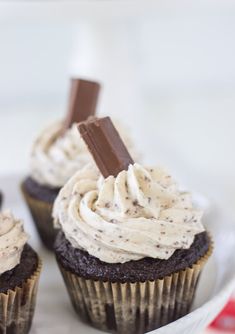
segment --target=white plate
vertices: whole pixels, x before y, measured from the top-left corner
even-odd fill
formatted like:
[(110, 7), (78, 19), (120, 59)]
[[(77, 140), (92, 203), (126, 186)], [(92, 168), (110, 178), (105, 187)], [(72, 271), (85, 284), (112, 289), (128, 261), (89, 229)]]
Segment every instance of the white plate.
[[(232, 292), (235, 285), (235, 259), (234, 255), (235, 245), (235, 223), (220, 210), (217, 206), (210, 207), (206, 199), (198, 195), (197, 199), (200, 205), (206, 209), (205, 222), (213, 237), (215, 244), (215, 249), (213, 255), (206, 266), (201, 278), (192, 312), (186, 316), (170, 324), (152, 332), (158, 334), (193, 334), (200, 333), (220, 311), (225, 304)], [(18, 185), (21, 178), (10, 174), (10, 176), (0, 177), (0, 188), (4, 191), (5, 197), (5, 208), (9, 207), (13, 211), (15, 215), (24, 219), (26, 229), (31, 235), (31, 243), (39, 253), (43, 260), (44, 264), (40, 283), (37, 306), (31, 334), (68, 334), (72, 333), (93, 334), (103, 333), (84, 324), (78, 320), (72, 308), (61, 277), (56, 265), (53, 255), (41, 248), (39, 241), (30, 217), (19, 192)]]

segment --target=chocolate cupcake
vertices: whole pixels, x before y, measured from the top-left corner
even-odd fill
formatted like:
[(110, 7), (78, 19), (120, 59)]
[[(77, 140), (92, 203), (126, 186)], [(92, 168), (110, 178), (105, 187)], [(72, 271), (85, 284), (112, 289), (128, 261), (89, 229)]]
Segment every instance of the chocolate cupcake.
[[(54, 201), (60, 189), (73, 174), (76, 171), (83, 168), (91, 159), (90, 155), (80, 137), (75, 124), (60, 137), (60, 133), (63, 122), (59, 122), (45, 130), (36, 141), (32, 150), (30, 168), (30, 176), (25, 179), (21, 186), (22, 191), (27, 204), (30, 210), (40, 236), (44, 244), (48, 249), (52, 249), (54, 241), (55, 235), (52, 218), (52, 209)], [(51, 138), (57, 138), (54, 140)]]
[[(52, 250), (56, 233), (56, 231), (53, 226), (52, 213), (53, 203), (61, 188), (75, 172), (82, 169), (86, 164), (91, 163), (95, 165), (93, 160), (83, 140), (80, 136), (77, 129), (77, 123), (86, 119), (94, 115), (98, 96), (99, 86), (97, 83), (83, 80), (73, 79), (71, 87), (71, 96), (67, 116), (64, 121), (58, 121), (46, 128), (36, 139), (32, 149), (30, 160), (30, 175), (22, 182), (21, 187), (22, 192), (43, 243), (48, 249)], [(133, 146), (130, 138), (122, 125), (118, 124), (126, 144), (133, 151)]]
[(21, 185), (21, 189), (34, 221), (42, 241), (48, 249), (52, 249), (56, 233), (53, 226), (52, 215), (52, 207), (55, 199), (60, 189), (75, 172), (92, 160), (83, 141), (81, 139), (77, 130), (76, 123), (85, 120), (90, 116), (94, 115), (98, 98), (99, 84), (94, 82), (77, 79), (71, 79), (71, 91), (67, 116), (64, 121), (58, 121), (46, 128), (36, 139), (33, 146), (30, 159), (30, 176), (25, 179)]
[(38, 283), (41, 267), (41, 262), (36, 253), (27, 243), (28, 236), (24, 231), (22, 222), (14, 217), (10, 212), (6, 211), (0, 214), (0, 257), (0, 333), (25, 334), (29, 332), (34, 314), (35, 305)]
[(177, 185), (169, 174), (161, 168), (148, 168), (134, 163), (109, 119), (106, 118), (94, 121), (90, 121), (80, 125), (80, 130), (103, 176), (97, 177), (88, 167), (81, 176), (79, 170), (62, 188), (55, 202), (53, 213), (55, 221), (61, 230), (56, 238), (55, 247), (56, 258), (63, 277), (74, 308), (80, 317), (95, 327), (107, 331), (132, 334), (143, 333), (158, 328), (183, 316), (189, 312), (192, 303), (200, 273), (212, 251), (211, 240), (201, 222), (202, 212), (193, 206), (190, 194), (180, 192)]

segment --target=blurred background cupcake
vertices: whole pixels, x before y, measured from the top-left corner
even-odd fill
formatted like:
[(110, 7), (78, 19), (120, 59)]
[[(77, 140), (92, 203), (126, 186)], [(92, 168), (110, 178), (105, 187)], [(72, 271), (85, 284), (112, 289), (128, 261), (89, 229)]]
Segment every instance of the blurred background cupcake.
[(51, 216), (53, 203), (60, 189), (71, 176), (91, 160), (90, 155), (80, 137), (77, 130), (76, 122), (81, 121), (95, 114), (99, 91), (99, 84), (94, 82), (77, 79), (71, 79), (71, 85), (69, 103), (67, 114), (63, 120), (54, 123), (42, 131), (34, 142), (30, 158), (30, 176), (25, 179), (21, 186), (22, 192), (33, 218), (42, 241), (48, 249), (52, 249), (55, 235)]
[[(52, 249), (56, 232), (53, 227), (52, 218), (52, 207), (55, 199), (60, 189), (69, 179), (73, 174), (84, 167), (87, 163), (93, 163), (93, 160), (78, 132), (77, 123), (95, 115), (100, 87), (99, 83), (80, 79), (71, 79), (71, 85), (69, 103), (67, 114), (64, 120), (55, 122), (44, 129), (39, 135), (34, 142), (30, 158), (30, 176), (25, 179), (21, 185), (21, 189), (34, 221), (42, 241), (48, 249)], [(125, 130), (125, 125), (121, 125), (122, 121), (117, 123), (124, 140), (134, 155), (136, 155), (129, 135)]]

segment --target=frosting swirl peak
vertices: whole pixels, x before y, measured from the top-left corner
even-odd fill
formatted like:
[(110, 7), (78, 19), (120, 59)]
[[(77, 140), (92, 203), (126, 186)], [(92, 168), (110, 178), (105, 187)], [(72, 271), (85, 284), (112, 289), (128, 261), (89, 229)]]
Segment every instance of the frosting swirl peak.
[[(202, 213), (200, 210), (193, 208), (190, 194), (180, 192), (176, 184), (168, 173), (160, 168), (145, 168), (138, 164), (128, 166), (128, 170), (120, 172), (116, 178), (112, 176), (105, 178), (96, 176), (89, 171), (90, 175), (83, 179), (79, 172), (63, 187), (55, 203), (54, 210), (55, 221), (60, 225), (66, 237), (74, 247), (84, 249), (90, 254), (105, 262), (112, 263), (121, 263), (146, 257), (168, 259), (176, 249), (186, 249), (190, 247), (194, 240), (195, 235), (205, 230), (201, 222)], [(88, 173), (88, 169), (82, 173)]]

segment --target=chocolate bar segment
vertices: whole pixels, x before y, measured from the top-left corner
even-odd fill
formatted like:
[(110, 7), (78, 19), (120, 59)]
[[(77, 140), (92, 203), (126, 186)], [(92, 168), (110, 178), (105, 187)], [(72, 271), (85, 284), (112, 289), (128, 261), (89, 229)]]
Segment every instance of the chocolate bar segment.
[(126, 147), (109, 117), (102, 118), (93, 118), (85, 122), (80, 123), (78, 126), (80, 133), (82, 137), (86, 143), (100, 171), (105, 178), (111, 175), (115, 176), (123, 170), (127, 170), (129, 165), (134, 163), (134, 162), (126, 148)]
[(79, 79), (71, 79), (71, 86), (68, 111), (65, 121), (64, 120), (63, 133), (67, 129), (74, 123), (78, 123), (87, 120), (89, 116), (94, 116), (95, 114), (98, 98), (100, 88), (100, 84), (96, 82)]

